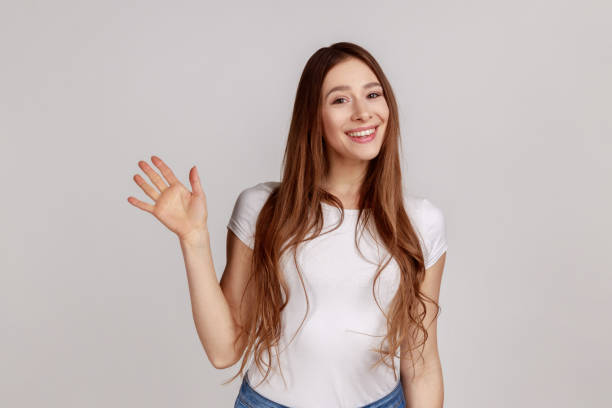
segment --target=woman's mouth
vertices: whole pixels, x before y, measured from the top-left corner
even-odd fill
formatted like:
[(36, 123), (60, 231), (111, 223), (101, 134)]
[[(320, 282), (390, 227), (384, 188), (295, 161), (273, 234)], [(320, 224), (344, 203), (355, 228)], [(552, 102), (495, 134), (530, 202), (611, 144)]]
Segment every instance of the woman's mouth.
[(360, 132), (356, 132), (356, 134), (352, 136), (347, 133), (344, 133), (353, 141), (359, 143), (367, 143), (375, 139), (377, 132), (378, 126), (375, 128)]

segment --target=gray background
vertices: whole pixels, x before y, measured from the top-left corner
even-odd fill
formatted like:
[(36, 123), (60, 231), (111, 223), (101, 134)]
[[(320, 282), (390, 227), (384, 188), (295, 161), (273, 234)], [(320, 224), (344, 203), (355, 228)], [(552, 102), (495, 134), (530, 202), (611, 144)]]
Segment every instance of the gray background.
[(194, 328), (184, 266), (177, 238), (153, 217), (126, 202), (129, 195), (151, 202), (131, 178), (140, 171), (136, 162), (159, 154), (186, 185), (189, 167), (198, 165), (209, 204), (209, 221), (217, 276), (221, 276), (225, 263), (226, 224), (239, 191), (261, 181), (278, 180), (297, 82), (307, 58), (319, 48), (337, 41), (354, 41), (373, 53), (389, 77), (398, 98), (404, 147), (404, 181), (412, 193), (425, 196), (441, 208), (446, 215), (449, 249), (440, 298), (439, 338), (447, 407), (586, 407), (610, 405), (608, 383), (611, 377), (611, 260), (612, 51), (611, 4), (606, 1), (478, 1), (338, 2), (214, 2), (108, 1), (2, 2), (0, 9), (0, 119), (2, 176), (0, 316), (1, 320), (0, 405), (15, 407), (232, 407), (240, 384), (219, 385), (238, 369), (215, 370), (206, 358)]

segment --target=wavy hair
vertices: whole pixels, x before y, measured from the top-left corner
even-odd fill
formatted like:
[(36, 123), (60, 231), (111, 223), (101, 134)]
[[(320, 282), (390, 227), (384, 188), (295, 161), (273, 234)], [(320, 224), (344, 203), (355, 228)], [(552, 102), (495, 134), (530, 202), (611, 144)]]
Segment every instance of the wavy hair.
[[(425, 274), (424, 257), (421, 246), (404, 206), (400, 159), (401, 144), (397, 103), (389, 81), (372, 55), (362, 47), (349, 42), (339, 42), (317, 50), (307, 61), (298, 84), (289, 132), (282, 164), (282, 178), (280, 183), (270, 194), (257, 218), (250, 277), (242, 296), (243, 302), (249, 285), (254, 284), (252, 300), (236, 341), (246, 335), (247, 341), (240, 369), (226, 384), (242, 374), (251, 353), (258, 368), (267, 365), (266, 379), (270, 372), (272, 362), (264, 363), (261, 355), (265, 349), (270, 357), (272, 347), (278, 348), (281, 332), (281, 313), (289, 301), (289, 291), (279, 260), (286, 251), (291, 251), (297, 268), (296, 255), (298, 244), (319, 237), (324, 224), (321, 201), (335, 206), (341, 214), (337, 229), (344, 218), (344, 209), (339, 199), (321, 187), (329, 168), (321, 114), (322, 85), (327, 72), (337, 64), (350, 58), (357, 58), (369, 66), (375, 74), (382, 86), (389, 113), (385, 136), (379, 154), (370, 161), (360, 189), (357, 224), (377, 234), (377, 238), (401, 269), (399, 287), (386, 311), (381, 308), (375, 293), (376, 281), (391, 259), (378, 265), (372, 290), (376, 302), (387, 320), (387, 333), (376, 351), (381, 355), (373, 367), (383, 362), (395, 371), (394, 357), (406, 358), (407, 353), (414, 369), (414, 350), (425, 345), (428, 333), (423, 323), (426, 311), (425, 300), (435, 303), (437, 318), (440, 308), (436, 301), (420, 292), (420, 286)], [(306, 294), (303, 278), (298, 266), (298, 273)], [(306, 293), (307, 310), (301, 328), (309, 309), (308, 297)], [(357, 247), (358, 234), (356, 228), (355, 241)]]

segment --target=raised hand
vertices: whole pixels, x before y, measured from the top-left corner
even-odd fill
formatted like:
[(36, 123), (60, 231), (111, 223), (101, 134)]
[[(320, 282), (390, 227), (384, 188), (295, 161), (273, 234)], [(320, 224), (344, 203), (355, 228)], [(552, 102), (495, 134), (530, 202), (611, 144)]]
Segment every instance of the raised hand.
[(128, 202), (138, 208), (152, 214), (181, 239), (185, 238), (195, 233), (203, 231), (207, 228), (207, 213), (206, 198), (202, 188), (198, 172), (195, 166), (190, 169), (189, 176), (192, 191), (188, 190), (175, 176), (171, 169), (157, 156), (152, 156), (151, 161), (161, 172), (163, 178), (143, 160), (138, 162), (139, 167), (145, 172), (156, 188), (152, 187), (138, 174), (134, 175), (133, 179), (154, 202), (154, 204), (145, 203), (132, 196), (128, 197)]

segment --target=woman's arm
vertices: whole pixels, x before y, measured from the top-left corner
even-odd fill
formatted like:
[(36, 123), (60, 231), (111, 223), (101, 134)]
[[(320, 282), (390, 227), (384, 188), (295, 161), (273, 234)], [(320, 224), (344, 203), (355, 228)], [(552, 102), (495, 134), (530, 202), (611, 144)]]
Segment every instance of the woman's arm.
[[(190, 237), (184, 237), (179, 240), (183, 254), (186, 270), (194, 322), (198, 336), (209, 360), (215, 368), (226, 368), (228, 360), (233, 359), (236, 352), (233, 347), (233, 342), (237, 335), (237, 329), (230, 305), (224, 294), (216, 275), (212, 257), (208, 229), (192, 233)], [(232, 254), (227, 254), (229, 260)]]
[(410, 381), (404, 379), (402, 374), (403, 387), (407, 408), (425, 408), (429, 407), (434, 408), (442, 408), (444, 395), (442, 370), (439, 362), (436, 368), (433, 362), (430, 371)]
[[(400, 371), (407, 408), (442, 408), (444, 395), (442, 368), (438, 352), (437, 337), (437, 318), (433, 319), (436, 313), (435, 306), (430, 302), (426, 302), (426, 316), (423, 322), (427, 331), (428, 336), (423, 351), (423, 360), (416, 358), (413, 371), (412, 362), (407, 359), (402, 359), (400, 365)], [(430, 298), (438, 302), (442, 275), (446, 257), (445, 252), (434, 265), (427, 269), (424, 280), (421, 286), (421, 291)]]
[[(208, 214), (205, 196), (196, 167), (192, 167), (189, 174), (190, 183), (193, 191), (189, 191), (176, 177), (171, 169), (158, 156), (151, 156), (152, 163), (160, 170), (161, 175), (144, 161), (139, 161), (138, 165), (147, 175), (155, 187), (146, 182), (139, 174), (135, 175), (133, 179), (144, 192), (153, 200), (154, 204), (147, 203), (130, 196), (127, 201), (136, 207), (153, 215), (169, 229), (178, 236), (184, 258), (191, 300), (193, 317), (199, 338), (210, 361), (217, 368), (224, 367), (241, 349), (235, 350), (234, 343), (238, 332), (231, 306), (216, 276), (212, 257), (207, 222)], [(225, 271), (232, 270), (231, 275), (245, 275), (249, 265), (248, 257), (240, 255), (246, 251), (229, 251), (228, 256), (229, 261)], [(234, 279), (238, 284), (240, 280)]]

